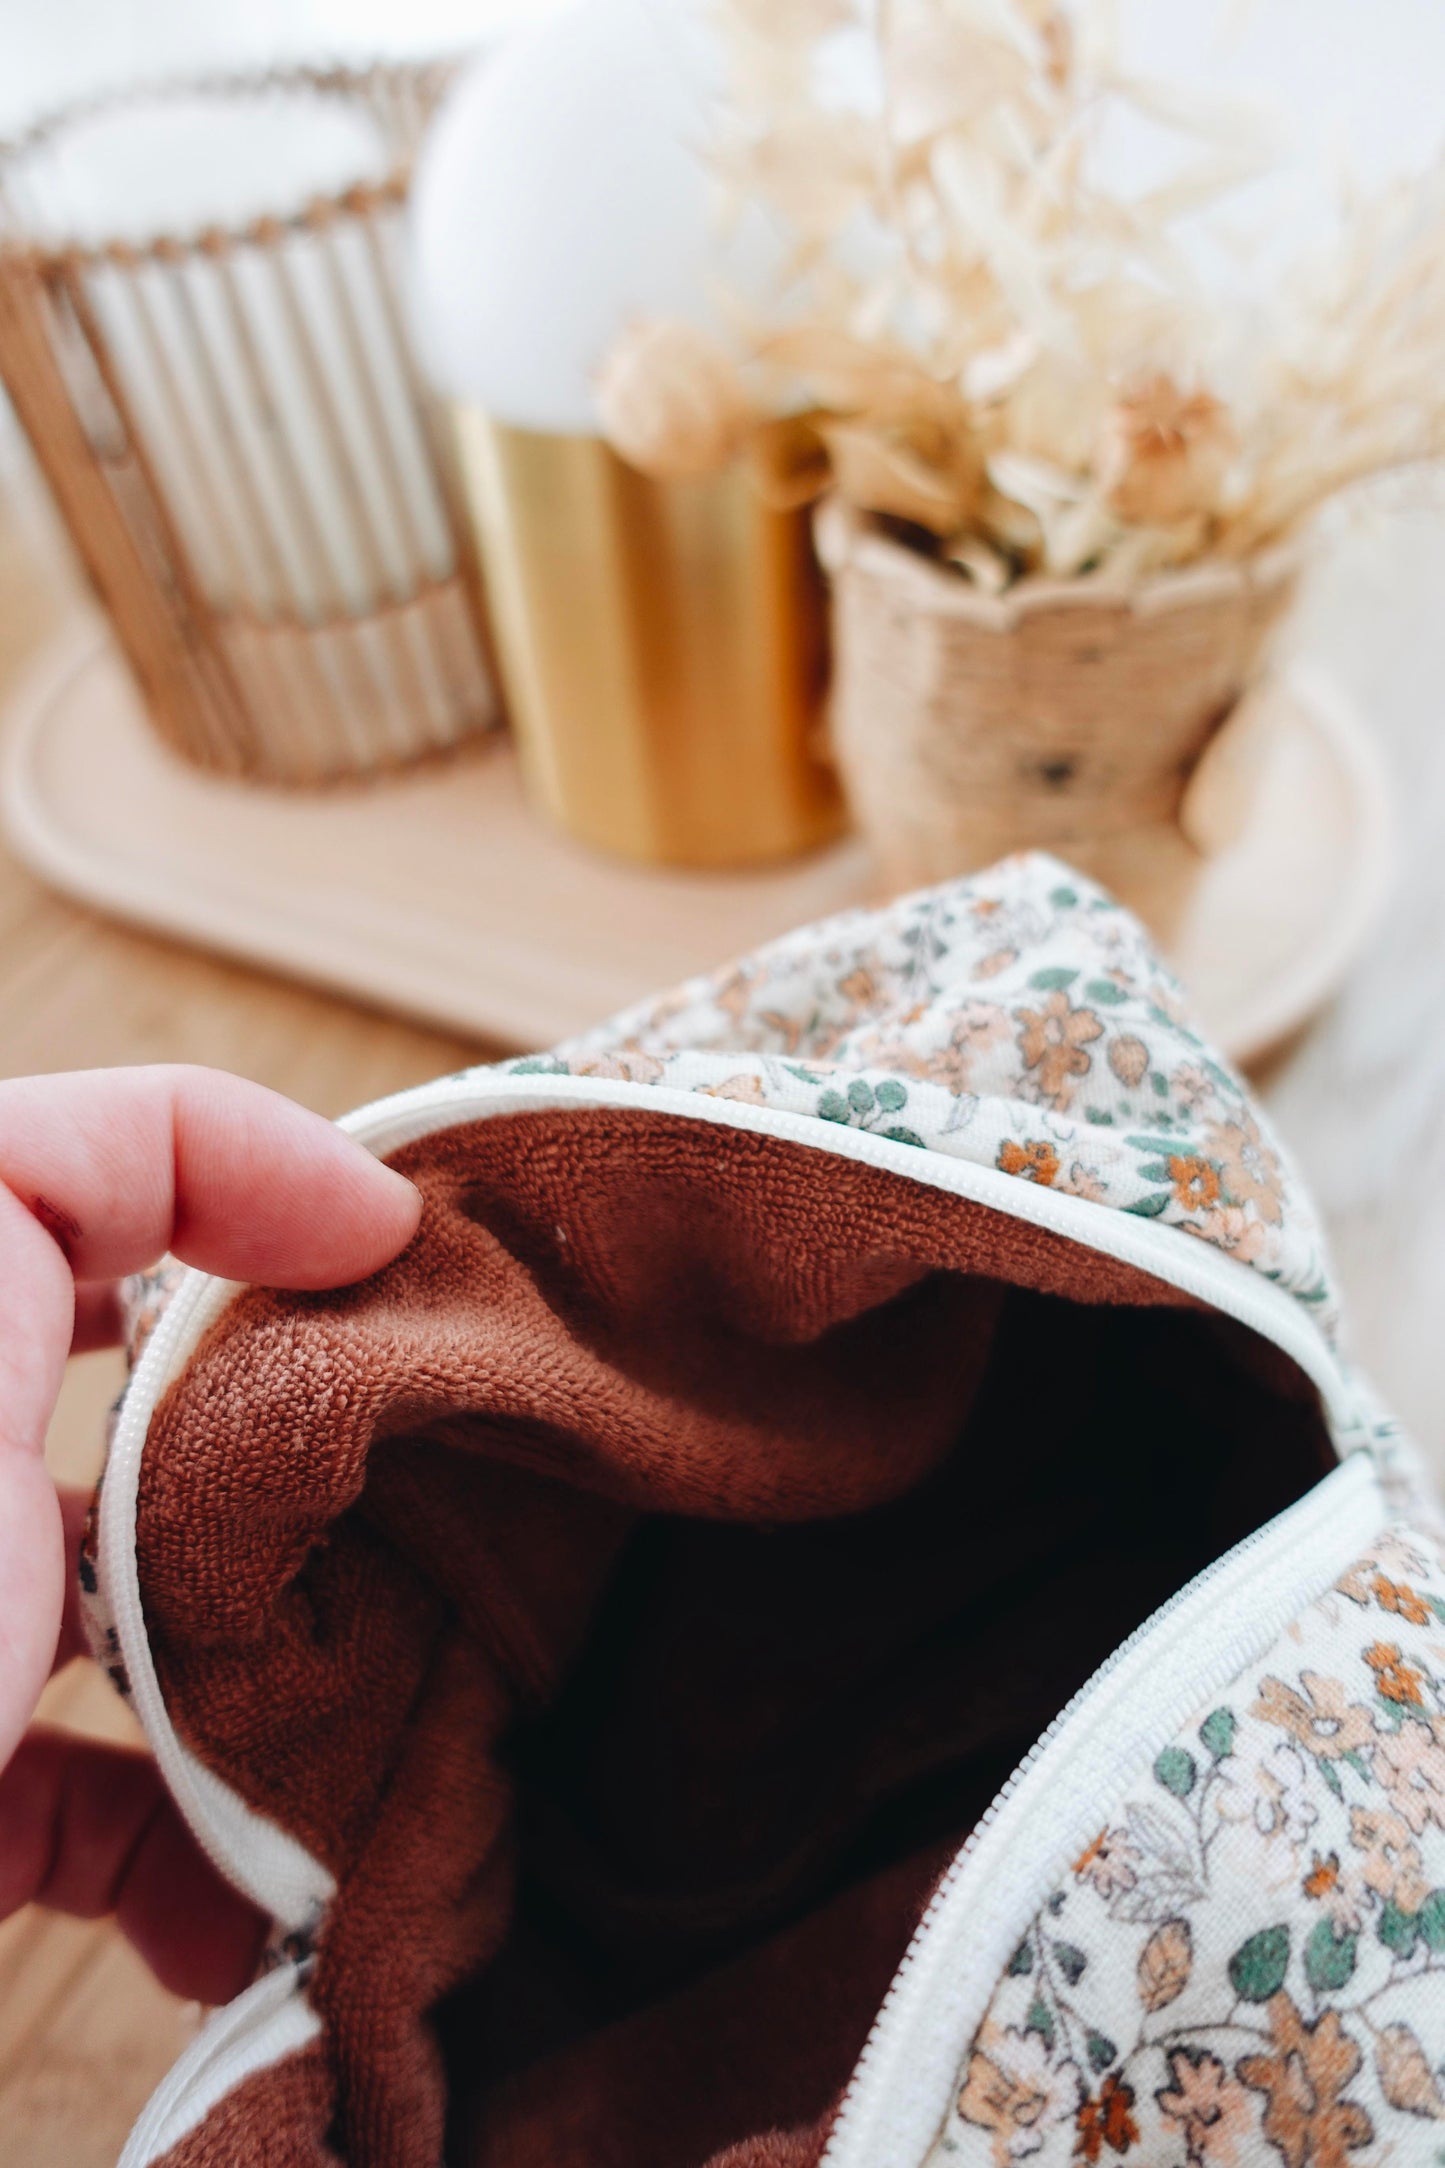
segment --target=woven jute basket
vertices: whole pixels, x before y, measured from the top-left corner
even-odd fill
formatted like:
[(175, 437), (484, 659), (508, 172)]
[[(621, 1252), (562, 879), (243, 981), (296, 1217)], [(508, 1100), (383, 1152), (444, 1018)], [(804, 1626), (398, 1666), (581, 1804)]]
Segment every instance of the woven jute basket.
[(816, 541), (833, 586), (832, 746), (856, 820), (872, 847), (881, 884), (890, 893), (972, 871), (1015, 849), (1046, 848), (1120, 888), (1119, 867), (1187, 858), (1180, 814), (1202, 757), (1260, 671), (1270, 636), (1294, 592), (1299, 567), (1294, 552), (1158, 575), (1125, 592), (1090, 579), (1026, 580), (1000, 597), (989, 597), (836, 499), (818, 512)]

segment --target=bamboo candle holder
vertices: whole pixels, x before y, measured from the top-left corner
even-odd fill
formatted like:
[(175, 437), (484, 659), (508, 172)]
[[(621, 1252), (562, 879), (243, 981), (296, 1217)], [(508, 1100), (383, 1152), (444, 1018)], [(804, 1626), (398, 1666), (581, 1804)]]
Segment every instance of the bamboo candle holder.
[[(73, 540), (140, 682), (156, 727), (179, 753), (202, 767), (284, 784), (321, 783), (443, 750), (499, 719), (481, 592), (445, 420), (423, 386), (402, 321), (396, 252), (413, 151), (447, 76), (438, 67), (386, 67), (357, 72), (299, 69), (197, 83), (64, 112), (0, 150), (0, 373)], [(375, 170), (335, 192), (256, 216), (138, 238), (76, 233), (46, 192), (67, 141), (101, 118), (170, 99), (279, 114), (351, 115), (376, 148)]]

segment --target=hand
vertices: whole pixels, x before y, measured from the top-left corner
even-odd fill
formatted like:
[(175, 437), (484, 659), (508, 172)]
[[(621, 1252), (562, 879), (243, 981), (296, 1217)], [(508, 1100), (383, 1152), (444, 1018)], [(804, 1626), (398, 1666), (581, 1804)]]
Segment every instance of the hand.
[(227, 2000), (249, 1981), (268, 1923), (222, 1882), (188, 1833), (146, 1755), (26, 1725), (48, 1672), (83, 1650), (73, 1592), (85, 1494), (57, 1495), (41, 1453), (68, 1354), (119, 1341), (115, 1278), (153, 1263), (165, 1251), (225, 1277), (300, 1290), (347, 1284), (383, 1266), (411, 1239), (421, 1212), (417, 1191), (324, 1120), (264, 1089), (218, 1072), (176, 1067), (103, 1071), (0, 1082), (0, 1918), (33, 1899), (88, 1918), (111, 1912), (166, 1985), (208, 2003)]

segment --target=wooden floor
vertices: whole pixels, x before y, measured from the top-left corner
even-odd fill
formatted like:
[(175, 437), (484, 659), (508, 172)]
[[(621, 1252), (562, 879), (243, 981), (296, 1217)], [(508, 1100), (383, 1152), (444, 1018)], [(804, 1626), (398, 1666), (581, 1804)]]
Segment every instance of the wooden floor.
[[(1357, 536), (1326, 570), (1307, 600), (1298, 638), (1335, 667), (1387, 739), (1401, 787), (1401, 848), (1396, 910), (1344, 998), (1272, 1080), (1270, 1098), (1327, 1204), (1362, 1354), (1445, 1473), (1445, 1395), (1437, 1353), (1445, 1310), (1445, 1245), (1439, 1207), (1445, 1183), (1445, 521), (1419, 512), (1397, 518), (1381, 536)], [(488, 1050), (421, 1031), (113, 927), (46, 893), (0, 851), (0, 1075), (162, 1059), (214, 1063), (247, 1074), (329, 1114), (456, 1066)], [(5, 2168), (110, 2168), (136, 2111), (198, 2018), (162, 1993), (108, 1928), (24, 1915), (0, 1928), (0, 2160)], [(13, 510), (0, 520), (0, 698), (60, 619), (67, 590), (45, 531)], [(119, 1379), (116, 1359), (93, 1355), (72, 1366), (49, 1448), (56, 1471), (78, 1481), (94, 1473), (104, 1412)], [(44, 1711), (50, 1717), (116, 1737), (127, 1722), (106, 1685), (79, 1665), (51, 1686)]]

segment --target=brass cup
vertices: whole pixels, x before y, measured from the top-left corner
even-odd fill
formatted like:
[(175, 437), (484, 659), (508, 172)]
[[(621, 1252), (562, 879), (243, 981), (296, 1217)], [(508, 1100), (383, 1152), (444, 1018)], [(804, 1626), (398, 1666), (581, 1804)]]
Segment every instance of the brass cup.
[(812, 548), (807, 515), (770, 510), (737, 470), (690, 482), (660, 482), (629, 467), (600, 438), (524, 431), (463, 407), (457, 417), (462, 463), (475, 522), (505, 698), (531, 796), (561, 828), (588, 844), (641, 862), (696, 867), (740, 866), (797, 854), (832, 838), (843, 824), (842, 799), (821, 743), (828, 656), (825, 588)]

